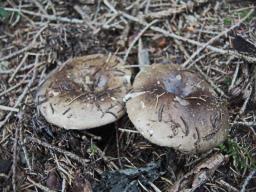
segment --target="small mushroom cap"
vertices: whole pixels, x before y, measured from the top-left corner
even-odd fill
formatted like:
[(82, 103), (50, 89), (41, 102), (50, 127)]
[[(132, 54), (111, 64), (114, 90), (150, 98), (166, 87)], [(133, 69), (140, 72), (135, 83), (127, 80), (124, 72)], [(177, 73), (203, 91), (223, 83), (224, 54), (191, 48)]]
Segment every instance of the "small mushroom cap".
[(37, 93), (38, 108), (47, 121), (60, 127), (67, 129), (87, 129), (97, 127), (108, 124), (115, 121), (125, 113), (123, 99), (124, 96), (130, 88), (131, 70), (124, 68), (124, 62), (119, 58), (113, 55), (107, 56), (100, 54), (92, 55), (74, 58), (53, 71), (39, 89)]
[(133, 90), (129, 94), (128, 100), (126, 104), (128, 115), (130, 119), (141, 134), (151, 142), (161, 146), (171, 147), (187, 153), (196, 153), (205, 151), (218, 145), (224, 141), (227, 136), (229, 124), (228, 117), (229, 119), (227, 108), (225, 103), (218, 100), (213, 89), (209, 85), (208, 83), (191, 72), (173, 65), (155, 64), (147, 67), (136, 76), (133, 86)]

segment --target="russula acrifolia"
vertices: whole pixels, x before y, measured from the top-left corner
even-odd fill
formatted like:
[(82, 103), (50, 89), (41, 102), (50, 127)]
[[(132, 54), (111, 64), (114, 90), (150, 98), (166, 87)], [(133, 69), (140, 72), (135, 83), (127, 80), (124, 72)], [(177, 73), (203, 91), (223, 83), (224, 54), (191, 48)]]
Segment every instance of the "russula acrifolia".
[(109, 55), (95, 54), (96, 55), (91, 55), (74, 58), (56, 69), (48, 76), (46, 80), (39, 89), (37, 93), (38, 109), (48, 122), (67, 129), (87, 129), (97, 127), (108, 124), (115, 121), (122, 116), (125, 112), (123, 100), (124, 96), (130, 88), (131, 71), (125, 68), (123, 60), (113, 55)]
[(229, 121), (229, 117), (226, 104), (218, 99), (214, 91), (206, 81), (188, 70), (179, 68), (178, 66), (169, 64), (155, 64), (148, 66), (144, 66), (145, 69), (139, 72), (135, 78), (132, 91), (126, 95), (125, 99), (127, 100), (126, 104), (128, 115), (130, 119), (140, 133), (148, 140), (157, 145), (171, 147), (186, 153), (196, 153), (206, 151), (218, 145), (224, 141), (228, 133)]

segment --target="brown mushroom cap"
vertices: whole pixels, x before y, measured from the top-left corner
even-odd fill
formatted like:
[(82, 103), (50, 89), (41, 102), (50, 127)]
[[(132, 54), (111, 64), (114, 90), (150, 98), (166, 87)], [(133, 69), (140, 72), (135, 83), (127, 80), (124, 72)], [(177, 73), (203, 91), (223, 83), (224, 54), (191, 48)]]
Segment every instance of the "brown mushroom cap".
[(224, 141), (228, 133), (228, 111), (225, 103), (218, 100), (213, 89), (209, 85), (208, 83), (191, 72), (173, 65), (155, 64), (147, 67), (137, 75), (134, 81), (132, 92), (128, 94), (130, 98), (126, 103), (128, 115), (130, 119), (141, 134), (150, 141), (158, 145), (172, 147), (181, 151), (189, 153), (195, 153), (205, 151), (218, 145)]
[(109, 56), (98, 54), (95, 55), (92, 55), (74, 58), (61, 66), (51, 73), (44, 83), (39, 89), (37, 94), (38, 108), (47, 121), (60, 127), (67, 129), (88, 129), (104, 125), (115, 121), (125, 113), (123, 99), (124, 96), (130, 87), (131, 70), (124, 68), (124, 62), (119, 58), (113, 55)]

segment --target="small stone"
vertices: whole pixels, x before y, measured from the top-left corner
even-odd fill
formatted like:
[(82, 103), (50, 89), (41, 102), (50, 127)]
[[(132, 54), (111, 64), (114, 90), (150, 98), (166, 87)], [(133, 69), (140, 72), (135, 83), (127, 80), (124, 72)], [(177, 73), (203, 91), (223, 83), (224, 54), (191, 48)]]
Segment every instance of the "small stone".
[(0, 121), (4, 119), (5, 115), (5, 111), (0, 110)]
[(72, 184), (71, 188), (71, 192), (92, 192), (92, 188), (90, 182), (85, 178), (84, 177), (80, 172), (81, 171), (77, 171), (75, 175), (74, 182)]
[(6, 160), (0, 159), (0, 174), (8, 174), (11, 168), (12, 162), (11, 160)]
[(182, 79), (181, 75), (177, 75), (176, 78), (177, 80), (181, 80)]
[(55, 171), (51, 171), (48, 176), (47, 180), (46, 181), (46, 185), (49, 189), (54, 190), (60, 190), (61, 188), (61, 183), (59, 177)]

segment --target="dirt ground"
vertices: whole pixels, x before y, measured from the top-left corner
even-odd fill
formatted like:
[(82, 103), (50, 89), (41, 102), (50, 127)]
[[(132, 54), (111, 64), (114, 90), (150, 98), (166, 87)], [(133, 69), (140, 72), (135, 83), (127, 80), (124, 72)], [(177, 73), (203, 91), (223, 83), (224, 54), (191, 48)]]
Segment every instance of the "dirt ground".
[[(50, 0), (7, 0), (0, 2), (0, 144), (0, 191), (84, 191), (148, 191), (153, 192), (168, 191), (225, 192), (232, 191), (237, 192), (256, 191), (256, 118), (255, 114), (256, 100), (255, 90), (256, 86), (256, 25), (254, 1), (222, 0), (146, 0), (131, 1), (91, 0), (68, 0), (64, 1)], [(184, 154), (170, 148), (156, 146), (144, 139), (136, 130), (127, 115), (112, 124), (90, 130), (79, 131), (62, 129), (48, 123), (37, 110), (35, 99), (37, 89), (48, 73), (72, 57), (97, 53), (113, 53), (126, 60), (127, 65), (133, 65), (134, 77), (138, 71), (138, 42), (140, 38), (144, 48), (148, 53), (150, 63), (173, 63), (192, 70), (206, 80), (216, 92), (219, 98), (227, 101), (230, 119), (229, 136), (225, 142), (213, 149), (201, 154)]]

